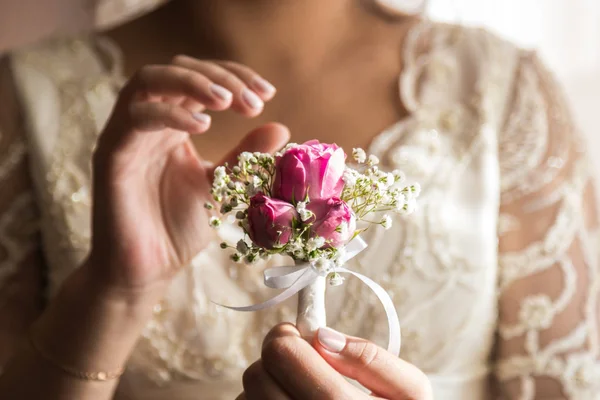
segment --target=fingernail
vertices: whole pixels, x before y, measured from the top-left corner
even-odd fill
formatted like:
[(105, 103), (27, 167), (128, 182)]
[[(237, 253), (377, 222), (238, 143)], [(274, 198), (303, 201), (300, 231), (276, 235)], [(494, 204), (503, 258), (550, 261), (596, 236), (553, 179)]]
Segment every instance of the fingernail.
[(261, 92), (268, 95), (272, 95), (276, 92), (276, 88), (269, 82), (263, 78), (258, 76), (253, 79), (253, 86), (254, 86)]
[(244, 100), (251, 108), (256, 109), (261, 109), (265, 106), (264, 105), (263, 101), (253, 92), (247, 89), (244, 89), (242, 93), (242, 97)]
[(210, 89), (213, 94), (222, 100), (227, 101), (231, 100), (233, 96), (233, 94), (228, 90), (226, 88), (216, 84), (211, 84)]
[(330, 328), (326, 327), (321, 327), (318, 331), (318, 340), (323, 347), (328, 350), (334, 353), (338, 353), (342, 351), (346, 345), (346, 339), (344, 335)]
[(208, 125), (211, 123), (211, 116), (207, 114), (201, 113), (193, 113), (192, 115), (194, 119), (203, 124)]

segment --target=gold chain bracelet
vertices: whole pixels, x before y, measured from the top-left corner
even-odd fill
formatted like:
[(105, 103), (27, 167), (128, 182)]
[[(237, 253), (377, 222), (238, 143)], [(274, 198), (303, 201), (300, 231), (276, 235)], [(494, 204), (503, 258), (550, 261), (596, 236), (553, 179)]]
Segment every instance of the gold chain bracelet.
[(124, 368), (121, 368), (115, 371), (107, 372), (102, 371), (94, 372), (81, 371), (62, 364), (58, 362), (44, 351), (37, 344), (31, 335), (29, 335), (29, 341), (32, 348), (36, 353), (53, 366), (70, 376), (77, 379), (87, 381), (107, 381), (117, 379), (122, 376), (124, 372)]

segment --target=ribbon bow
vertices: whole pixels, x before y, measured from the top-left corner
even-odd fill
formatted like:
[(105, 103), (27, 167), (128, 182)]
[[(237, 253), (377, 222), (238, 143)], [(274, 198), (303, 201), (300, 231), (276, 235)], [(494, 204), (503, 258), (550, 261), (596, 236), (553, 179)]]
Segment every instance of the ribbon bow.
[[(333, 271), (319, 271), (311, 263), (303, 263), (293, 266), (284, 266), (271, 268), (264, 270), (264, 281), (266, 286), (275, 289), (286, 289), (276, 296), (264, 302), (250, 306), (238, 307), (221, 306), (235, 311), (246, 312), (251, 312), (266, 309), (279, 304), (283, 302), (313, 283), (319, 276), (325, 276), (331, 272), (345, 273), (350, 274), (358, 278), (374, 292), (384, 307), (387, 317), (389, 334), (388, 351), (398, 357), (401, 344), (401, 332), (399, 320), (394, 304), (387, 292), (377, 283), (365, 276), (342, 267), (338, 267)], [(346, 254), (343, 261), (344, 264), (367, 248), (366, 242), (358, 236), (346, 246)]]

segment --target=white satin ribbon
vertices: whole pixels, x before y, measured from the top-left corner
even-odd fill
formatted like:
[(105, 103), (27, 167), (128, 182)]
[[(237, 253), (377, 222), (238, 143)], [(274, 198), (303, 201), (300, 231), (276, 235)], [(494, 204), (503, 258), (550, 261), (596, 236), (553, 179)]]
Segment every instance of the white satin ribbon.
[[(264, 271), (264, 281), (266, 286), (275, 289), (286, 289), (276, 296), (264, 302), (250, 306), (238, 307), (231, 307), (219, 304), (224, 307), (235, 311), (248, 312), (262, 310), (280, 304), (313, 283), (320, 276), (325, 276), (332, 272), (345, 273), (355, 276), (370, 288), (376, 295), (383, 306), (387, 317), (389, 334), (388, 351), (398, 357), (401, 345), (401, 330), (398, 316), (392, 300), (386, 291), (377, 283), (365, 276), (342, 267), (338, 267), (326, 272), (320, 272), (309, 263), (305, 263), (292, 266), (285, 266), (270, 268)], [(346, 254), (343, 261), (345, 263), (367, 248), (366, 242), (359, 235), (346, 246)]]

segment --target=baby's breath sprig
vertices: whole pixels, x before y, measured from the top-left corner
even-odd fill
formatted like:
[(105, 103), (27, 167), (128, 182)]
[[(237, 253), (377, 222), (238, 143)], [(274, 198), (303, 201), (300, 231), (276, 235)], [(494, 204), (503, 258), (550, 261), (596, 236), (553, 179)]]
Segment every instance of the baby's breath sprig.
[[(249, 204), (249, 199), (254, 195), (260, 192), (270, 196), (270, 190), (274, 178), (275, 168), (275, 161), (272, 155), (264, 153), (258, 153), (242, 152), (238, 158), (238, 164), (229, 169), (228, 165), (224, 166), (220, 166), (215, 169), (213, 184), (211, 192), (214, 201), (221, 203), (221, 213), (226, 214), (233, 211), (243, 211)], [(212, 205), (207, 205), (207, 208), (211, 209)]]
[(359, 220), (372, 224), (380, 225), (386, 229), (390, 229), (393, 221), (389, 215), (384, 215), (379, 222), (366, 220), (367, 216), (373, 213), (392, 212), (399, 214), (408, 214), (414, 212), (416, 205), (416, 199), (420, 193), (420, 187), (417, 183), (409, 186), (402, 186), (405, 179), (404, 174), (400, 171), (386, 172), (379, 169), (379, 159), (373, 155), (367, 155), (363, 149), (355, 148), (352, 153), (353, 158), (358, 168), (347, 167), (343, 177), (345, 185), (341, 198), (349, 204)]

